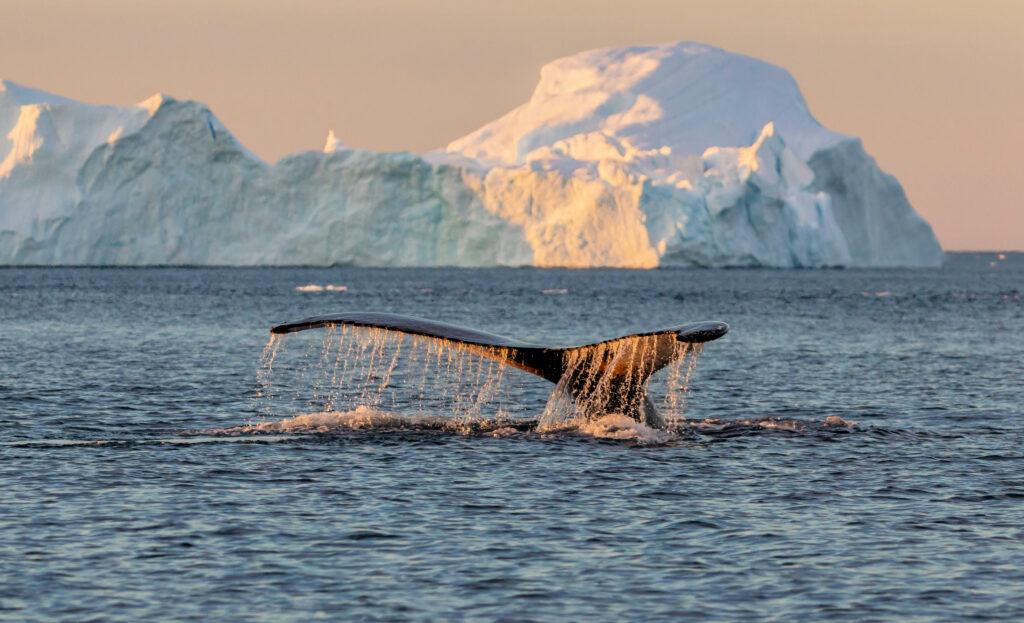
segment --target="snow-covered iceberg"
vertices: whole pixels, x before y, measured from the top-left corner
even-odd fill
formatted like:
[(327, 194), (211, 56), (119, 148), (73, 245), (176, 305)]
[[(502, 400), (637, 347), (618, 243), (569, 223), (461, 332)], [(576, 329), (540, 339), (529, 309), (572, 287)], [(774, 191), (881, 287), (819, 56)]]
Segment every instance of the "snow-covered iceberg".
[(882, 172), (856, 139), (826, 130), (811, 116), (795, 82), (782, 68), (698, 43), (674, 44), (589, 51), (547, 64), (531, 100), (501, 118), (435, 152), (422, 155), (349, 149), (331, 133), (323, 150), (297, 153), (269, 166), (247, 150), (203, 104), (157, 95), (133, 107), (94, 106), (0, 81), (0, 161), (0, 264), (116, 264), (454, 266), (534, 265), (651, 267), (661, 265), (740, 266), (936, 266), (944, 256), (928, 224), (913, 211), (896, 179)]

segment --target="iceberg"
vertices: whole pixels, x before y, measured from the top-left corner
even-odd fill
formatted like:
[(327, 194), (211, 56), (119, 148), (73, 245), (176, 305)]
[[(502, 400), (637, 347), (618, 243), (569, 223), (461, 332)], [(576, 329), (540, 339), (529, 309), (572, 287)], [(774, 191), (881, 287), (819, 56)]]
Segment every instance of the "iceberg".
[(323, 148), (294, 154), (269, 165), (247, 150), (204, 104), (159, 94), (132, 107), (89, 105), (0, 80), (0, 158), (0, 265), (258, 265), (655, 267), (660, 266), (938, 266), (945, 257), (928, 223), (914, 212), (897, 180), (881, 171), (856, 138), (829, 131), (814, 120), (793, 78), (782, 68), (703, 44), (681, 43), (588, 51), (547, 64), (529, 102), (440, 150), (425, 154), (376, 152), (348, 147), (330, 131)]

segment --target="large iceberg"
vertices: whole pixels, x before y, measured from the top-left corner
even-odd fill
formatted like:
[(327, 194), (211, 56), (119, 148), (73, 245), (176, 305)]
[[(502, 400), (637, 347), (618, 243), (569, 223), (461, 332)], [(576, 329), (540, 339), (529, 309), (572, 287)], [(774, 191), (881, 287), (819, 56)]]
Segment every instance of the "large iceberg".
[(693, 42), (589, 51), (547, 64), (530, 100), (499, 119), (437, 151), (422, 155), (348, 149), (331, 133), (323, 150), (293, 154), (270, 166), (248, 151), (203, 104), (157, 95), (133, 107), (92, 106), (0, 80), (0, 192), (0, 264), (198, 265), (536, 266), (936, 266), (944, 257), (929, 225), (913, 211), (896, 179), (882, 172), (856, 139), (826, 130), (811, 115), (794, 80), (786, 71), (757, 60)]

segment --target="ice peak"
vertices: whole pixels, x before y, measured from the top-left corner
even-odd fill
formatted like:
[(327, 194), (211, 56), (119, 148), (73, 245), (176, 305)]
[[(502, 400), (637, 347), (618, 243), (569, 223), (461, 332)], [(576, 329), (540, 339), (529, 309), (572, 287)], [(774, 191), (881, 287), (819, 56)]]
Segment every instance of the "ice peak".
[(759, 157), (764, 153), (780, 153), (785, 146), (784, 142), (776, 134), (774, 126), (774, 122), (768, 122), (763, 128), (756, 141), (749, 147), (740, 149), (738, 153), (738, 165), (747, 167), (753, 171), (757, 171)]
[(728, 54), (722, 50), (705, 44), (684, 41), (654, 45), (617, 48), (612, 47), (591, 50), (558, 59), (543, 66), (541, 70), (541, 79), (534, 92), (534, 99), (543, 99), (549, 96), (557, 97), (565, 93), (599, 90), (605, 93), (613, 93), (629, 90), (645, 78), (662, 68), (663, 62), (679, 55), (685, 57), (711, 53)]
[(0, 79), (0, 105), (19, 106), (38, 104), (77, 103), (73, 100), (36, 89), (26, 87), (6, 79)]
[(749, 146), (769, 121), (785, 135), (792, 149), (804, 159), (845, 137), (822, 127), (811, 115), (796, 83), (787, 71), (762, 61), (700, 43), (682, 42), (657, 45), (591, 50), (553, 61), (542, 68), (541, 78), (529, 101), (488, 125), (449, 144), (446, 150), (495, 165), (521, 165), (534, 159), (534, 153), (575, 137), (597, 132), (638, 152), (653, 152), (667, 146), (674, 155), (699, 155), (712, 146), (732, 147)]
[(756, 142), (761, 143), (767, 138), (775, 135), (775, 131), (774, 122), (770, 121), (763, 127), (759, 136)]
[(174, 98), (161, 92), (159, 92), (136, 104), (137, 107), (142, 108), (148, 111), (150, 116), (153, 116), (162, 105), (166, 102), (175, 102)]
[[(747, 147), (711, 147), (702, 156), (705, 166), (704, 176), (731, 180), (722, 187), (730, 186), (734, 188), (741, 183), (753, 183), (767, 196), (775, 197), (800, 192), (809, 188), (814, 180), (814, 171), (790, 149), (783, 138), (775, 129), (775, 123), (768, 122), (762, 130), (757, 140)], [(804, 205), (799, 200), (793, 205)]]
[(332, 129), (328, 133), (323, 151), (325, 153), (331, 153), (346, 149), (345, 145), (338, 139)]

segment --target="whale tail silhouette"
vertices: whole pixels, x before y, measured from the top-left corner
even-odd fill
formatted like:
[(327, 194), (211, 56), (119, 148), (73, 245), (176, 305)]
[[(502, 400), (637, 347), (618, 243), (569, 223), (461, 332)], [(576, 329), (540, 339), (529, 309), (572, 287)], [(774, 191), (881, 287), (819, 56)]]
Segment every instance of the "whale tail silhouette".
[(645, 391), (649, 377), (685, 354), (693, 345), (713, 340), (726, 334), (729, 325), (715, 321), (691, 323), (644, 333), (638, 333), (580, 346), (549, 347), (446, 323), (395, 314), (371, 312), (353, 312), (319, 316), (273, 326), (270, 333), (281, 334), (339, 325), (374, 328), (442, 340), (459, 348), (542, 377), (556, 384), (555, 393), (571, 397), (580, 412), (594, 418), (611, 413), (620, 413), (653, 427), (664, 426), (664, 421)]

